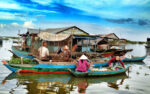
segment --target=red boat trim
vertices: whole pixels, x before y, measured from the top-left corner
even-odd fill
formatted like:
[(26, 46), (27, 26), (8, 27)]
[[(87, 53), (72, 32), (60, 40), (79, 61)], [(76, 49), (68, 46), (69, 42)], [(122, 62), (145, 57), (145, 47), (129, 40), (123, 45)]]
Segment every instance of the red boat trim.
[(39, 71), (29, 70), (25, 70), (22, 69), (17, 71), (19, 73), (36, 73), (43, 74), (54, 73), (58, 74), (56, 73), (60, 74), (69, 73), (69, 70), (68, 72), (66, 71)]
[(3, 64), (8, 64), (7, 61), (2, 61)]

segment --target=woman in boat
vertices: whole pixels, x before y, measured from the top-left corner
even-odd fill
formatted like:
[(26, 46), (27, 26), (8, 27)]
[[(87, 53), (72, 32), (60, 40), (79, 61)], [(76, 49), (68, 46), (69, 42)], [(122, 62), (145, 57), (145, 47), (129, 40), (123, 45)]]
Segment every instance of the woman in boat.
[(112, 57), (108, 62), (109, 66), (109, 68), (113, 67), (111, 68), (115, 68), (120, 65), (119, 62), (120, 62), (123, 68), (125, 68), (124, 64), (121, 60), (120, 56), (116, 56)]
[(82, 55), (79, 59), (79, 61), (75, 63), (77, 63), (76, 71), (84, 72), (88, 72), (87, 71), (90, 66), (90, 64), (88, 62), (88, 58), (84, 55)]
[(46, 41), (44, 41), (43, 43), (42, 41), (42, 46), (38, 49), (39, 53), (39, 58), (44, 61), (50, 60), (49, 59), (49, 51), (47, 47), (48, 45)]

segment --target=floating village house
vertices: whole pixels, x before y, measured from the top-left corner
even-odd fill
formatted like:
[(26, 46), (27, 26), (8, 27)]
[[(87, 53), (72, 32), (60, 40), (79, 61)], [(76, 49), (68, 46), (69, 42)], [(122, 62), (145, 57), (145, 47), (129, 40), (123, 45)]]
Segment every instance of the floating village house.
[[(57, 49), (59, 49), (59, 47), (63, 47), (64, 45), (68, 45), (71, 51), (72, 50), (74, 52), (83, 52), (87, 50), (85, 50), (87, 46), (86, 44), (85, 46), (83, 41), (85, 40), (89, 40), (93, 39), (93, 36), (90, 36), (89, 33), (88, 33), (81, 29), (75, 26), (71, 26), (73, 27), (56, 28), (52, 28), (48, 29), (42, 31), (41, 33), (43, 33), (43, 36), (40, 36), (40, 33), (39, 36), (40, 38), (47, 41), (51, 41), (49, 45), (51, 45), (50, 52), (56, 52)], [(63, 39), (62, 37), (62, 40), (59, 40), (61, 39), (57, 37), (58, 40), (49, 40), (48, 38), (51, 38), (47, 36), (49, 34), (47, 33), (52, 34), (53, 34), (57, 36), (58, 35), (60, 35), (60, 37), (64, 35), (65, 35)], [(82, 45), (78, 45), (78, 41), (79, 42), (82, 41)], [(46, 38), (47, 37), (47, 40)]]
[(105, 49), (105, 50), (109, 49), (109, 45), (108, 41), (114, 40), (118, 40), (119, 38), (114, 33), (103, 35), (91, 35), (83, 30), (75, 26), (70, 26), (72, 27), (55, 28), (49, 28), (44, 30), (36, 29), (28, 29), (26, 34), (24, 35), (29, 35), (27, 39), (27, 43), (30, 49), (30, 51), (33, 55), (37, 56), (38, 54), (37, 55), (38, 48), (42, 45), (42, 41), (48, 41), (48, 48), (51, 54), (55, 53), (61, 48), (62, 50), (64, 46), (67, 45), (68, 45), (69, 49), (72, 51), (72, 55), (76, 54), (81, 55), (83, 51), (84, 52), (88, 52), (89, 53), (96, 52), (96, 49)]

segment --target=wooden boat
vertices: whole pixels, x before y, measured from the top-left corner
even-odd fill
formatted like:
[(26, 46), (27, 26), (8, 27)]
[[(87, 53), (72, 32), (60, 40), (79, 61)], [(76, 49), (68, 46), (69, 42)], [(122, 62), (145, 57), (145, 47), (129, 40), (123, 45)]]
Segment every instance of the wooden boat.
[(132, 51), (134, 49), (124, 49), (126, 50), (118, 49), (110, 49), (106, 51), (100, 53), (101, 56), (105, 57), (109, 57), (115, 54), (122, 55), (124, 55), (128, 52)]
[(127, 62), (141, 62), (147, 57), (145, 56), (141, 57), (126, 58), (122, 59), (122, 61)]
[(69, 69), (68, 69), (74, 76), (79, 77), (87, 77), (100, 76), (105, 76), (116, 75), (124, 73), (129, 69), (129, 64), (128, 66), (127, 64), (125, 69), (123, 68), (119, 69), (119, 70), (105, 71), (91, 71), (83, 72), (73, 71)]
[(16, 47), (14, 46), (13, 45), (12, 50), (11, 52), (17, 56), (20, 57), (31, 59), (36, 58), (34, 56), (30, 55), (29, 56), (29, 52), (20, 50)]
[(99, 54), (104, 57), (109, 57), (113, 55), (115, 53), (113, 52), (106, 52)]
[[(75, 69), (76, 66), (75, 65), (73, 62), (58, 62), (46, 63), (42, 63), (34, 65), (28, 64), (10, 64), (6, 62), (8, 61), (2, 61), (2, 62), (4, 65), (5, 66), (10, 70), (13, 72), (26, 73), (42, 73), (40, 74), (44, 73), (42, 74), (55, 73), (69, 73), (68, 68), (73, 69), (71, 70)], [(93, 65), (98, 66), (105, 66), (109, 64), (106, 62), (102, 62), (104, 63), (96, 63)]]

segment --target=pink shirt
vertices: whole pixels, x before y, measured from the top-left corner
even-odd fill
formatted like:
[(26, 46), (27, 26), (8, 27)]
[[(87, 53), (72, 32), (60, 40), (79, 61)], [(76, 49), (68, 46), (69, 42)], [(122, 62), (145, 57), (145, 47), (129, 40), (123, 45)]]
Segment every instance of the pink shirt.
[(78, 65), (76, 69), (78, 71), (86, 72), (89, 66), (90, 66), (87, 61), (88, 60), (83, 60), (83, 62), (80, 60), (79, 59)]

